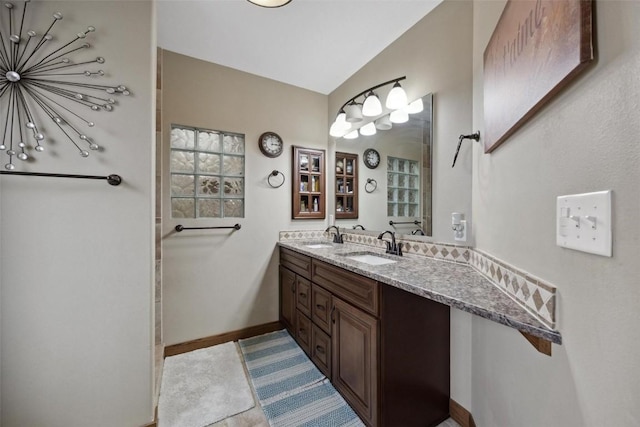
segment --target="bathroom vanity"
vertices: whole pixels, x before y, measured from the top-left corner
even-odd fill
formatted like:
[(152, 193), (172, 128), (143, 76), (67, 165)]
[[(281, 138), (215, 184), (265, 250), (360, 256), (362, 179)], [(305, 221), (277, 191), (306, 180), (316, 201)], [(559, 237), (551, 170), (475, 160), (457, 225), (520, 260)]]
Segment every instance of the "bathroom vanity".
[(449, 417), (449, 355), (450, 307), (444, 305), (363, 276), (286, 247), (280, 247), (280, 293), (281, 321), (319, 369), (324, 373), (365, 423), (371, 426), (393, 426), (435, 425)]
[[(534, 340), (541, 340), (550, 346), (562, 342), (559, 332), (547, 327), (485, 277), (467, 263), (439, 260), (432, 257), (410, 254), (401, 257), (385, 254), (385, 250), (377, 246), (381, 241), (365, 234), (346, 233), (344, 245), (323, 239), (314, 241), (280, 240), (280, 319), (311, 359), (328, 378), (368, 426), (414, 426), (435, 425), (449, 416), (450, 352), (450, 308), (456, 308), (518, 330), (535, 346)], [(450, 247), (448, 253), (469, 250), (462, 247)]]

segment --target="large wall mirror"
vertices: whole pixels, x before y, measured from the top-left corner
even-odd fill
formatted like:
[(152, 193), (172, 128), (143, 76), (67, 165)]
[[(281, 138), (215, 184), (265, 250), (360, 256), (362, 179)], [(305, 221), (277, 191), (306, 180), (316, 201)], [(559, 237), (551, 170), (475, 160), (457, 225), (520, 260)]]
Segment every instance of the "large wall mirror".
[[(419, 235), (432, 236), (432, 184), (433, 94), (422, 96), (423, 110), (410, 115), (406, 123), (393, 123), (389, 130), (379, 130), (373, 135), (361, 135), (355, 139), (337, 138), (336, 143), (336, 151), (359, 154), (359, 214), (357, 219), (337, 220), (336, 224), (341, 227), (351, 228), (359, 224), (369, 231), (395, 230), (400, 235)], [(373, 169), (366, 166), (364, 152), (371, 148), (380, 154), (380, 164)]]

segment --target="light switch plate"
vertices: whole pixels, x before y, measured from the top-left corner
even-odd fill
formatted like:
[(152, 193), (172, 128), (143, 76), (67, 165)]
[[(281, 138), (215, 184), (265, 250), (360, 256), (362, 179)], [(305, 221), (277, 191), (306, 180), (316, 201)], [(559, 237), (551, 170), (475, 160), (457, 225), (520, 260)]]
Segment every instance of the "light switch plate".
[(609, 257), (612, 257), (611, 190), (598, 192), (561, 196), (557, 197), (556, 218), (556, 242), (558, 246)]

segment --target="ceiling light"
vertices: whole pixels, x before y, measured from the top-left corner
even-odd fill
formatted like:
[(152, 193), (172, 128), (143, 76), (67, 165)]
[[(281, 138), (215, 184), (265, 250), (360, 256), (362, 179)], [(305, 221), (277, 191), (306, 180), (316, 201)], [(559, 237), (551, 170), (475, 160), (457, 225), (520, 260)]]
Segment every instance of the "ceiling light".
[(386, 100), (386, 108), (394, 110), (406, 107), (408, 102), (406, 93), (399, 83), (397, 80), (389, 93)]
[(407, 122), (409, 118), (408, 113), (404, 110), (400, 109), (402, 110), (397, 110), (393, 111), (390, 115), (390, 121), (393, 123), (403, 123)]
[(354, 139), (358, 138), (358, 131), (357, 129), (350, 132), (345, 135), (344, 136), (345, 139)]
[(360, 128), (360, 134), (364, 136), (368, 136), (376, 134), (376, 127), (374, 123), (375, 122), (370, 122)]
[(406, 111), (410, 114), (414, 114), (423, 111), (424, 107), (423, 103), (422, 98), (418, 98), (418, 99), (410, 103), (406, 109)]
[(371, 90), (367, 95), (363, 104), (362, 113), (364, 116), (373, 117), (380, 115), (382, 112), (382, 106), (380, 101), (377, 95)]
[(275, 8), (283, 6), (289, 3), (290, 3), (291, 0), (247, 0), (251, 3), (262, 7), (269, 8)]
[(381, 117), (375, 121), (375, 127), (379, 130), (388, 130), (392, 128), (392, 124), (390, 120), (389, 115), (386, 115)]

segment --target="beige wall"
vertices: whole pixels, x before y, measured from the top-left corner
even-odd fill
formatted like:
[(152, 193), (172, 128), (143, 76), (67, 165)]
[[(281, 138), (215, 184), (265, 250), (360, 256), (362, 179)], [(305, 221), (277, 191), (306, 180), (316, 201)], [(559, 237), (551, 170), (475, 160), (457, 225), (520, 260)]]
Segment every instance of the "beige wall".
[[(473, 317), (473, 414), (478, 426), (591, 426), (640, 424), (640, 374), (639, 305), (640, 299), (638, 251), (640, 230), (636, 217), (640, 209), (640, 150), (639, 146), (640, 45), (636, 30), (640, 27), (640, 3), (635, 1), (594, 1), (597, 32), (597, 61), (493, 153), (487, 154), (476, 148), (473, 157), (473, 203), (475, 238), (477, 247), (558, 286), (558, 325), (564, 340), (563, 346), (553, 346), (553, 358), (540, 355), (515, 331), (477, 317)], [(558, 195), (613, 189), (613, 258), (608, 258), (561, 248), (555, 245), (555, 203)], [(475, 1), (474, 6), (474, 128), (483, 129), (482, 54), (504, 6), (504, 1)]]
[[(329, 116), (333, 121), (338, 108), (352, 96), (369, 87), (396, 77), (406, 75), (407, 79), (402, 84), (411, 100), (432, 92), (434, 96), (433, 115), (434, 124), (433, 171), (433, 236), (430, 240), (454, 243), (450, 225), (450, 212), (464, 212), (468, 221), (471, 217), (471, 177), (472, 155), (471, 144), (463, 146), (455, 168), (451, 168), (459, 134), (470, 133), (476, 128), (472, 126), (472, 30), (473, 8), (471, 2), (445, 1), (393, 43), (333, 92), (329, 96)], [(454, 399), (467, 408), (471, 408), (471, 315), (452, 308), (451, 315), (451, 361), (452, 367), (451, 394)], [(340, 151), (340, 144), (332, 144), (332, 148)], [(361, 192), (364, 204), (367, 194)], [(387, 181), (383, 179), (377, 182), (383, 185)]]
[[(163, 259), (164, 339), (168, 345), (278, 320), (278, 278), (276, 245), (279, 230), (294, 229), (319, 229), (326, 226), (326, 220), (291, 220), (291, 171), (292, 145), (327, 149), (327, 96), (164, 50), (163, 126), (164, 148), (168, 150), (171, 123), (242, 133), (246, 135), (245, 173), (246, 177), (245, 218), (176, 220), (171, 218), (168, 176), (164, 173)], [(274, 131), (283, 138), (285, 145), (284, 154), (271, 160), (260, 153), (257, 142), (259, 135), (266, 131)], [(225, 231), (184, 231), (178, 234), (173, 231), (175, 225), (196, 226), (232, 225), (238, 221), (243, 228), (233, 233)], [(267, 185), (266, 176), (275, 168), (286, 175), (286, 183), (276, 190)], [(164, 156), (168, 171), (168, 156)]]
[(26, 26), (40, 32), (47, 28), (54, 12), (61, 11), (65, 16), (52, 33), (65, 42), (87, 25), (94, 25), (98, 30), (86, 39), (94, 46), (88, 53), (73, 58), (106, 57), (104, 82), (123, 83), (131, 88), (132, 96), (120, 99), (113, 112), (82, 113), (97, 123), (90, 134), (105, 150), (82, 159), (75, 148), (53, 131), (46, 151), (21, 170), (104, 175), (116, 173), (123, 177), (123, 184), (115, 188), (102, 181), (4, 176), (0, 179), (0, 231), (2, 243), (0, 257), (1, 303), (2, 321), (1, 328), (2, 426), (139, 426), (152, 421), (153, 320), (153, 122), (155, 51), (152, 2), (67, 2), (31, 2)]

